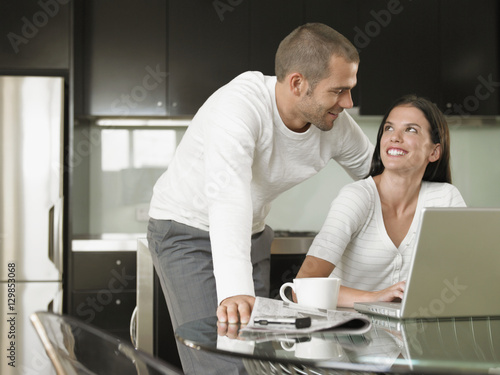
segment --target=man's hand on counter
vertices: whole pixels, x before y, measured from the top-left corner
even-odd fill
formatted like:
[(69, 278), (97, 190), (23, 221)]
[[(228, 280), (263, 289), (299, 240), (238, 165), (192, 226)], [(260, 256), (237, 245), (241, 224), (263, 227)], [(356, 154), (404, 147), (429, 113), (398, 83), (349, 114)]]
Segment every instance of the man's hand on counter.
[(236, 296), (229, 297), (222, 301), (217, 310), (217, 317), (220, 322), (227, 323), (237, 323), (248, 324), (250, 317), (255, 301), (255, 297), (247, 295), (238, 295)]
[(238, 339), (239, 331), (240, 327), (244, 327), (238, 324), (234, 324), (224, 323), (218, 321), (217, 324), (217, 332), (218, 336), (225, 336), (229, 338), (230, 339)]

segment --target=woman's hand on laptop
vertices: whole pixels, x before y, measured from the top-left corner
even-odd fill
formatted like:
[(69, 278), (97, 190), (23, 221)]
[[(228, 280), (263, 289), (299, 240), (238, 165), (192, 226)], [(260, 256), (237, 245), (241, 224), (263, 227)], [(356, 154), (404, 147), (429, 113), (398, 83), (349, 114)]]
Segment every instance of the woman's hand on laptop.
[(401, 281), (385, 289), (378, 291), (366, 291), (347, 287), (341, 285), (339, 293), (338, 306), (341, 307), (348, 307), (352, 308), (355, 302), (373, 302), (377, 301), (386, 302), (391, 302), (401, 300), (405, 289), (406, 281)]
[(370, 301), (377, 301), (386, 302), (399, 301), (403, 298), (404, 290), (405, 292), (406, 281), (401, 281), (385, 289), (376, 292), (372, 292), (373, 299)]

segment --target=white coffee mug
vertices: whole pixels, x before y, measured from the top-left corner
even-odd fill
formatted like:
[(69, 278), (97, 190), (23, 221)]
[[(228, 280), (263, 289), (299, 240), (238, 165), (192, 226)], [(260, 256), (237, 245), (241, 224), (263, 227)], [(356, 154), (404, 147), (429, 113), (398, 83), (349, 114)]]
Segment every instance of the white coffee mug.
[(297, 299), (299, 305), (310, 307), (325, 309), (336, 309), (340, 285), (340, 279), (327, 277), (319, 277), (315, 278), (297, 278), (290, 282), (283, 284), (280, 289), (280, 295), (283, 301), (293, 303), (285, 294), (285, 290), (289, 287), (295, 292)]

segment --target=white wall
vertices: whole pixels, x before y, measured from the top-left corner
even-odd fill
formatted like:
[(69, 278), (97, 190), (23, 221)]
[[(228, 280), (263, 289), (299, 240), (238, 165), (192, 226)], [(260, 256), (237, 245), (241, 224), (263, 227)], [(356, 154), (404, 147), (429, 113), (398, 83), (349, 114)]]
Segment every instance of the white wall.
[[(72, 191), (73, 213), (73, 233), (80, 234), (123, 233), (146, 233), (146, 222), (137, 220), (136, 215), (138, 209), (147, 210), (148, 205), (146, 197), (150, 196), (154, 179), (161, 171), (151, 169), (133, 174), (101, 171), (101, 149), (102, 143), (93, 130), (92, 142), (85, 142), (86, 138), (80, 138), (79, 142), (87, 143), (90, 148), (83, 156), (88, 156), (88, 162), (79, 163), (75, 168), (75, 183)], [(467, 120), (467, 124), (461, 124), (456, 121), (451, 121), (450, 131), (451, 137), (453, 182), (458, 187), (469, 206), (486, 207), (500, 207), (500, 118), (490, 125), (482, 125), (480, 120)], [(331, 202), (342, 186), (353, 181), (337, 164), (333, 162), (317, 175), (283, 194), (274, 203), (267, 221), (275, 230), (319, 231)], [(356, 117), (357, 121), (374, 144), (381, 117)], [(82, 175), (80, 169), (85, 168), (87, 178), (77, 177)], [(177, 137), (179, 142), (184, 132), (179, 131)]]
[[(500, 119), (491, 125), (482, 125), (480, 120), (467, 120), (466, 124), (460, 124), (458, 120), (450, 120), (450, 127), (452, 179), (454, 184), (460, 191), (468, 206), (483, 207), (500, 207)], [(331, 163), (326, 168), (313, 178), (299, 185), (285, 193), (276, 200), (270, 213), (267, 222), (273, 229), (319, 231), (327, 214), (331, 200), (336, 196), (342, 186), (352, 181), (348, 175), (336, 163)], [(357, 122), (375, 145), (378, 127), (382, 118), (370, 118), (358, 117)]]

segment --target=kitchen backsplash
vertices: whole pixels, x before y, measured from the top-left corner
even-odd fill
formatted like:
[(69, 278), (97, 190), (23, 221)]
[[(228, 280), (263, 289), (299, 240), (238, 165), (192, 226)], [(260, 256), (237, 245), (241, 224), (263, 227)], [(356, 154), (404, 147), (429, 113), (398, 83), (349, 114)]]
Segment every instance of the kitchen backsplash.
[[(185, 128), (159, 129), (99, 127), (84, 123), (75, 128), (73, 161), (72, 216), (73, 235), (95, 235), (105, 233), (146, 233), (147, 213), (154, 183), (167, 167), (176, 146), (182, 138)], [(500, 118), (487, 120), (481, 119), (450, 119), (451, 150), (453, 183), (458, 187), (469, 206), (484, 207), (500, 207), (500, 146)], [(333, 162), (317, 175), (281, 195), (273, 204), (267, 223), (276, 230), (318, 231), (326, 216), (330, 203), (344, 185), (352, 181), (339, 165)], [(371, 141), (376, 142), (376, 136), (381, 117), (354, 116)]]

